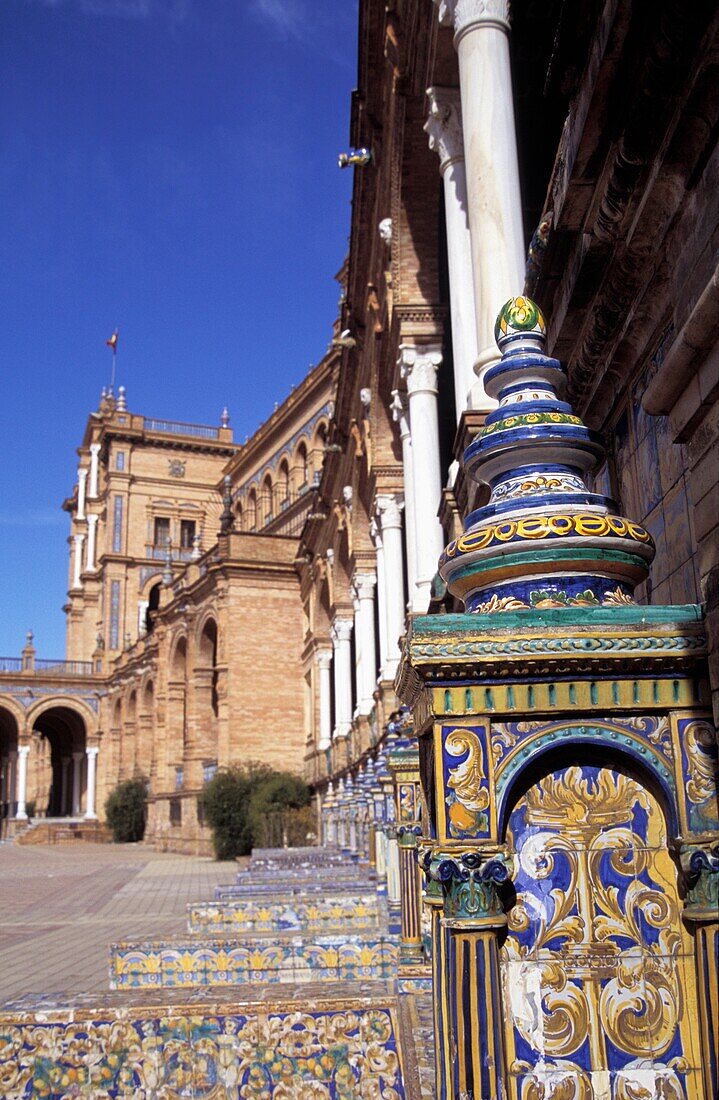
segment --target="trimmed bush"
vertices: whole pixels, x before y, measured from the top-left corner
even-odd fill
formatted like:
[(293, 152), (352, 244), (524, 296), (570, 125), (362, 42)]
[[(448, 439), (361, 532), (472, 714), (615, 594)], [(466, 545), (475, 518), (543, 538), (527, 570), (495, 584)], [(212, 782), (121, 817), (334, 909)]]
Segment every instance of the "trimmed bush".
[(131, 779), (122, 782), (110, 793), (105, 804), (105, 815), (107, 823), (113, 833), (114, 843), (125, 843), (141, 841), (144, 835), (146, 820), (146, 783), (140, 779)]
[(230, 859), (249, 854), (254, 846), (266, 847), (306, 843), (313, 819), (306, 809), (310, 801), (309, 789), (302, 779), (289, 773), (276, 772), (264, 764), (251, 763), (219, 772), (206, 785), (200, 796), (205, 822), (213, 829), (213, 845), (217, 859)]

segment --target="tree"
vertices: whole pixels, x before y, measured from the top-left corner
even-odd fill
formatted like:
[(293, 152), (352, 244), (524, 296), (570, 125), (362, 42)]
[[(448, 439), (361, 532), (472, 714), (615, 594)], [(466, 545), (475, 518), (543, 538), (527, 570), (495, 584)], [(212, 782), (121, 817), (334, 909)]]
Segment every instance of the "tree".
[(230, 859), (250, 853), (253, 846), (268, 847), (294, 843), (304, 844), (313, 824), (311, 812), (307, 810), (310, 800), (310, 791), (302, 779), (289, 773), (275, 771), (264, 764), (252, 763), (218, 772), (206, 786), (200, 796), (206, 821), (213, 831), (213, 844), (217, 859)]
[(109, 795), (105, 804), (105, 812), (106, 820), (113, 833), (115, 843), (137, 842), (143, 839), (146, 821), (146, 787), (143, 779), (129, 779), (119, 784)]

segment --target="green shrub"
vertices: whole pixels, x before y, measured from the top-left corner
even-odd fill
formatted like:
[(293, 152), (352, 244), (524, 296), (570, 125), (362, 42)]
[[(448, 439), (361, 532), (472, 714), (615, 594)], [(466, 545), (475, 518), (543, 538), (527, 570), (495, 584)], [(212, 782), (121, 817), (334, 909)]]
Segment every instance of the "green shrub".
[(299, 777), (286, 772), (276, 772), (261, 779), (253, 788), (248, 809), (248, 819), (254, 847), (275, 847), (307, 844), (308, 825), (304, 815), (299, 815), (300, 811), (308, 806), (310, 801), (310, 792), (306, 783)]
[(145, 804), (146, 792), (145, 782), (140, 779), (131, 779), (120, 783), (109, 795), (105, 804), (105, 815), (107, 823), (111, 829), (115, 843), (124, 843), (140, 841), (143, 837), (146, 823), (146, 808)]
[(213, 829), (213, 844), (217, 859), (229, 859), (249, 854), (253, 848), (307, 843), (307, 835), (314, 823), (311, 812), (306, 814), (310, 798), (309, 789), (302, 779), (288, 773), (274, 771), (266, 765), (251, 763), (219, 772), (208, 782), (200, 796), (205, 822)]

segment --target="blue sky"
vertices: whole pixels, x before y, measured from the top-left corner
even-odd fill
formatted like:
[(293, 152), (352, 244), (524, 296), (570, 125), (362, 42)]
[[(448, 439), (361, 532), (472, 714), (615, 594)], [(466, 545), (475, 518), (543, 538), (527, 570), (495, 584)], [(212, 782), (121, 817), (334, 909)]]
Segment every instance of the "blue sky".
[(1, 0), (0, 9), (0, 353), (4, 391), (0, 409), (0, 548), (0, 656), (17, 654), (32, 627), (40, 656), (63, 655), (69, 524), (59, 504), (71, 491), (84, 424), (109, 378), (110, 354), (103, 341), (119, 326), (118, 381), (126, 385), (130, 410), (163, 417), (217, 424), (223, 404), (229, 405), (236, 440), (250, 434), (326, 350), (340, 290), (333, 277), (347, 250), (352, 174), (336, 167), (337, 152), (347, 148), (350, 95), (356, 76), (356, 0)]

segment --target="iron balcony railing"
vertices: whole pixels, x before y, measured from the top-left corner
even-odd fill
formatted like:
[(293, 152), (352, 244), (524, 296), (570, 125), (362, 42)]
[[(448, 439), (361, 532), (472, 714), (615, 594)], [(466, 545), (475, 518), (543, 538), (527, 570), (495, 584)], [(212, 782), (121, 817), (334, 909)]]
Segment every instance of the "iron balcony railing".
[(93, 665), (92, 661), (72, 661), (45, 659), (35, 659), (34, 666), (36, 671), (40, 671), (52, 675), (75, 676), (88, 676), (93, 674)]
[(93, 675), (93, 661), (72, 661), (49, 659), (41, 659), (30, 656), (24, 657), (0, 657), (0, 673), (34, 672), (51, 676), (64, 676), (81, 677)]
[(143, 417), (144, 430), (169, 434), (218, 440), (220, 429), (216, 427)]

